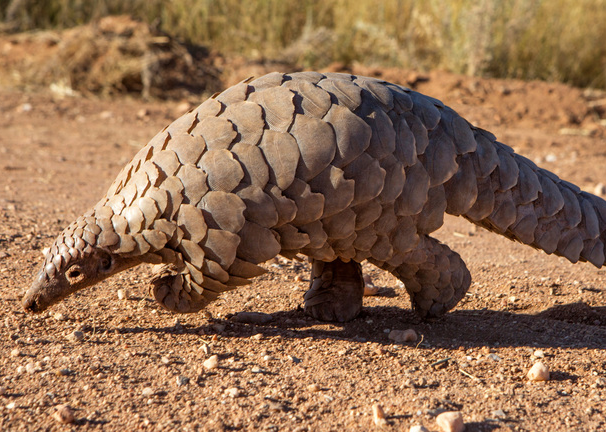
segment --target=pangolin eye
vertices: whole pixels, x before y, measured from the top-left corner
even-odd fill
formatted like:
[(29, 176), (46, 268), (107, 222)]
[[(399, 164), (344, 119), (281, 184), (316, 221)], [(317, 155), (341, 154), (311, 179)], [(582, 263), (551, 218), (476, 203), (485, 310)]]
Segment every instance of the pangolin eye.
[(67, 270), (65, 274), (66, 274), (66, 278), (72, 283), (78, 282), (80, 278), (82, 278), (84, 275), (81, 268), (78, 265), (74, 265)]

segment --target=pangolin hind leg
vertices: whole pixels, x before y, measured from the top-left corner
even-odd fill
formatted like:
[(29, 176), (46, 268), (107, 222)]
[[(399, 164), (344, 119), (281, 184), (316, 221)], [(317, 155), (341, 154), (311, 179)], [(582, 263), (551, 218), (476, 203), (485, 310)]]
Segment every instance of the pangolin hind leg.
[(465, 295), (471, 283), (471, 275), (460, 255), (435, 239), (425, 235), (420, 237), (420, 241), (415, 249), (391, 260), (391, 264), (398, 261), (403, 262), (395, 266), (388, 263), (375, 263), (385, 270), (389, 271), (403, 282), (410, 297), (413, 308), (418, 315), (425, 318), (441, 316), (454, 307)]
[(305, 313), (319, 320), (345, 322), (353, 319), (361, 312), (364, 286), (361, 264), (352, 260), (347, 262), (337, 259), (331, 262), (312, 260), (312, 266), (310, 287), (304, 296), (305, 304)]

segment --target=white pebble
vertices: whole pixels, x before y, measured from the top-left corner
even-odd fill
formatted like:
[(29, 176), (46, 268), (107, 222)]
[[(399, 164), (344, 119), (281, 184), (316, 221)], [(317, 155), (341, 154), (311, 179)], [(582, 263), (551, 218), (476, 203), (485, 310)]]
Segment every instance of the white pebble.
[(123, 300), (127, 299), (127, 294), (125, 290), (123, 289), (118, 289), (117, 294), (119, 300)]
[(539, 361), (535, 363), (529, 371), (528, 370), (527, 376), (530, 381), (548, 381), (550, 377), (549, 368), (543, 363)]
[(71, 408), (65, 405), (57, 405), (55, 413), (51, 416), (60, 423), (65, 424), (74, 423), (75, 419), (73, 412)]
[(36, 372), (36, 368), (33, 362), (30, 362), (26, 364), (25, 368), (26, 372), (30, 374), (34, 374)]
[(541, 350), (538, 350), (534, 351), (533, 355), (538, 358), (544, 358), (545, 356), (544, 352)]
[(234, 398), (238, 397), (240, 395), (239, 390), (238, 388), (234, 387), (225, 390), (225, 394), (229, 397)]
[(494, 361), (500, 361), (501, 359), (497, 354), (491, 353), (492, 354), (488, 354), (487, 358), (488, 358)]
[(462, 432), (465, 428), (462, 415), (459, 411), (451, 411), (439, 414), (436, 418), (436, 422), (438, 426), (442, 431), (447, 432)]
[(16, 372), (20, 375), (24, 373), (25, 371), (26, 373), (26, 368), (23, 366), (18, 366)]
[(58, 321), (65, 321), (67, 318), (64, 314), (60, 312), (56, 312), (53, 316), (54, 319)]
[(12, 350), (10, 355), (13, 357), (16, 357), (21, 356), (22, 353), (21, 352), (18, 348), (16, 348)]
[(409, 432), (428, 432), (428, 431), (424, 426), (420, 425), (413, 425), (409, 430)]
[(209, 370), (215, 369), (217, 368), (219, 363), (217, 355), (214, 355), (205, 360), (203, 364), (204, 368), (208, 369)]
[(389, 339), (399, 343), (408, 342), (416, 342), (418, 338), (416, 331), (412, 329), (408, 329), (406, 330), (393, 330), (390, 332), (388, 337)]
[(154, 393), (153, 389), (150, 387), (145, 387), (142, 391), (142, 396), (147, 397), (149, 397), (153, 395)]
[(386, 425), (387, 423), (386, 416), (384, 411), (381, 405), (377, 404), (374, 404), (372, 408), (373, 416), (373, 420), (375, 424), (375, 425), (379, 426)]
[(309, 391), (314, 392), (319, 392), (321, 389), (319, 385), (314, 383), (315, 384), (311, 384), (307, 387)]
[(11, 402), (6, 405), (7, 410), (8, 409), (11, 410), (15, 408), (16, 407), (16, 403), (15, 402)]

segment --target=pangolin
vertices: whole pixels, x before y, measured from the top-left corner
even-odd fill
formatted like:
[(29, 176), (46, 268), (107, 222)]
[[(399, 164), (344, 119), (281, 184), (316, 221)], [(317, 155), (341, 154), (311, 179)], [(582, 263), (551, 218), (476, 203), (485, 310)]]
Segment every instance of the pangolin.
[(142, 262), (161, 265), (151, 282), (150, 292), (167, 310), (184, 313), (199, 311), (223, 292), (248, 283), (266, 270), (258, 265), (280, 254), (287, 257), (306, 255), (312, 262), (310, 290), (304, 296), (306, 313), (321, 320), (352, 320), (361, 310), (364, 283), (360, 263), (366, 260), (396, 276), (405, 286), (415, 311), (422, 317), (438, 317), (455, 306), (470, 286), (471, 276), (459, 254), (429, 235), (443, 224), (444, 213), (461, 216), (491, 231), (574, 262), (587, 260), (599, 268), (605, 261), (606, 202), (555, 176), (500, 142), (491, 133), (474, 126), (438, 100), (381, 80), (337, 73), (302, 72), (289, 74), (275, 73), (242, 82), (209, 99), (168, 126), (136, 154), (114, 181), (103, 199), (63, 230), (46, 255), (43, 266), (22, 302), (26, 310), (40, 312), (70, 294)]

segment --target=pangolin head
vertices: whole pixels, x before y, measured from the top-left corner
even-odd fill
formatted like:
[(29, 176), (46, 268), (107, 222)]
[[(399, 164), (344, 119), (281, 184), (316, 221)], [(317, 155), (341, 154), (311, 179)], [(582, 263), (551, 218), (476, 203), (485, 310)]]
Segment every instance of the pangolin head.
[(106, 247), (102, 247), (97, 244), (97, 236), (91, 231), (87, 231), (87, 224), (83, 215), (67, 227), (58, 237), (45, 254), (44, 264), (34, 281), (22, 300), (23, 307), (30, 312), (41, 312), (73, 293), (87, 287), (94, 285), (110, 276), (141, 263), (141, 259), (137, 257), (125, 257), (119, 254), (113, 253)]

